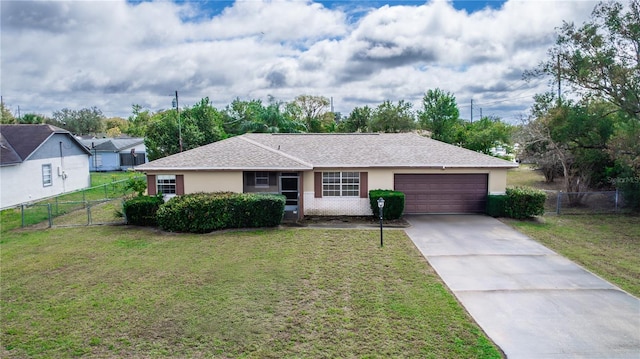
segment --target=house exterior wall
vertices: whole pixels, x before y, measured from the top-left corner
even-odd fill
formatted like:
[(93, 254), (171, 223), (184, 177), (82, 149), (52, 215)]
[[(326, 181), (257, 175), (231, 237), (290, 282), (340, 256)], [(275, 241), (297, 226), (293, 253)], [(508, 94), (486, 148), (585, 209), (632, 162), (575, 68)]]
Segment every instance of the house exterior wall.
[[(504, 194), (506, 187), (507, 169), (460, 168), (430, 169), (399, 168), (377, 169), (370, 169), (355, 168), (353, 169), (322, 169), (323, 172), (336, 171), (345, 171), (368, 172), (368, 190), (377, 189), (394, 189), (394, 174), (474, 174), (479, 173), (484, 174), (488, 174), (488, 194)], [(303, 195), (304, 211), (305, 215), (372, 215), (370, 204), (368, 198), (348, 197), (330, 197), (316, 198), (314, 191), (314, 173), (311, 171), (305, 172), (304, 179), (304, 191)]]
[[(35, 201), (65, 193), (82, 189), (90, 186), (89, 157), (86, 153), (78, 155), (65, 156), (63, 161), (58, 157), (43, 158), (28, 160), (19, 165), (0, 167), (0, 208), (6, 208), (24, 203)], [(52, 185), (43, 187), (42, 165), (51, 164)]]
[[(370, 172), (370, 169), (353, 169), (335, 168), (333, 169), (326, 169), (304, 172), (303, 175), (303, 186), (304, 191), (301, 195), (304, 215), (317, 215), (321, 216), (340, 215), (355, 216), (368, 215), (372, 215), (368, 198), (352, 197), (326, 197), (318, 198), (315, 196), (314, 185), (315, 179), (314, 172)], [(369, 173), (368, 185), (369, 190), (371, 182)]]
[(185, 194), (204, 192), (232, 192), (243, 193), (243, 182), (242, 171), (229, 171), (231, 172), (222, 171), (218, 172), (174, 172), (154, 173), (157, 174), (169, 174), (184, 175), (184, 188)]
[[(356, 216), (372, 214), (368, 198), (352, 197), (325, 197), (317, 198), (314, 191), (315, 177), (313, 172), (367, 172), (367, 190), (378, 189), (394, 189), (394, 174), (462, 174), (479, 173), (488, 174), (488, 190), (489, 194), (505, 193), (507, 169), (423, 169), (411, 169), (391, 168), (387, 169), (353, 168), (348, 169), (340, 168), (316, 170), (301, 173), (301, 188), (300, 205), (305, 215), (349, 215)], [(184, 183), (185, 193), (210, 192), (226, 191), (240, 193), (244, 192), (243, 171), (228, 171), (206, 172), (151, 172), (147, 174), (184, 174)]]
[(90, 159), (90, 171), (115, 171), (120, 170), (120, 160), (118, 152), (94, 151), (92, 149), (91, 153), (92, 155)]

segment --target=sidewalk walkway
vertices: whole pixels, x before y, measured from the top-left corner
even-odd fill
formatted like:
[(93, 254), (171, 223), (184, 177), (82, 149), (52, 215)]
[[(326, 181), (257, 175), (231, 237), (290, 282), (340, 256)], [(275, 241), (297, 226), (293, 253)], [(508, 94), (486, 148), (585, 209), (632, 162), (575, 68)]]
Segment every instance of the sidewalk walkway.
[(640, 300), (616, 287), (492, 217), (469, 215), (425, 215), (405, 217), (413, 225), (405, 231), (462, 304), (487, 334), (505, 353), (509, 359), (532, 358), (625, 358), (640, 359)]

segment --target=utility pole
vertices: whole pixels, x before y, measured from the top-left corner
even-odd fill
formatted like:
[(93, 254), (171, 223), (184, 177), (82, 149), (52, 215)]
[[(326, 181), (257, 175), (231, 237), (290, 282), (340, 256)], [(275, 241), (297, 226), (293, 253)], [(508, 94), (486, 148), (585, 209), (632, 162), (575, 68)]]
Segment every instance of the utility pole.
[(183, 150), (183, 144), (181, 130), (181, 125), (179, 107), (178, 95), (178, 91), (176, 89), (175, 93), (175, 97), (172, 102), (177, 112), (178, 125), (179, 133), (179, 147), (181, 153)]
[(558, 54), (557, 57), (557, 73), (558, 91), (558, 104), (560, 107), (561, 103), (561, 85), (560, 66), (560, 54)]
[(471, 111), (470, 122), (473, 123), (473, 99), (471, 99)]

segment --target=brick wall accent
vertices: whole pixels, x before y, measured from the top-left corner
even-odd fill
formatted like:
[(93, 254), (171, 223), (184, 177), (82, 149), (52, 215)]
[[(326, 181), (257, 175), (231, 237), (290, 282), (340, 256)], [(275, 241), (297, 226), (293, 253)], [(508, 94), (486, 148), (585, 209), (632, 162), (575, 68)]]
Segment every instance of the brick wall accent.
[(370, 206), (368, 197), (366, 198), (352, 197), (330, 197), (316, 198), (313, 192), (304, 192), (304, 198), (303, 202), (305, 215), (315, 215), (326, 216), (337, 215), (354, 216), (373, 215)]

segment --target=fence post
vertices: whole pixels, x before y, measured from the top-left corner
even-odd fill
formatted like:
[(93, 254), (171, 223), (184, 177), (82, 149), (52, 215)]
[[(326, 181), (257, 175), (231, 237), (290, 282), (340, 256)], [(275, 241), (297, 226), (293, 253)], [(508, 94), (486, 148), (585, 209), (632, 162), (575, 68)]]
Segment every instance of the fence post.
[(618, 188), (616, 188), (615, 195), (615, 212), (618, 212), (618, 207), (619, 195)]
[(90, 203), (86, 202), (85, 203), (87, 210), (87, 225), (90, 225), (92, 221), (91, 218), (91, 207)]
[(557, 205), (556, 214), (559, 215), (560, 215), (561, 211), (561, 203), (562, 191), (558, 191), (557, 201)]
[(52, 228), (53, 224), (52, 217), (52, 212), (51, 203), (47, 203), (48, 214), (49, 228)]
[(25, 213), (24, 208), (25, 210), (25, 205), (23, 204), (21, 204), (21, 227), (24, 228), (25, 226)]
[(108, 196), (107, 184), (103, 185), (105, 196), (104, 198), (106, 199), (110, 198)]
[(83, 190), (82, 193), (83, 197), (83, 201), (85, 204), (86, 207), (86, 190)]

